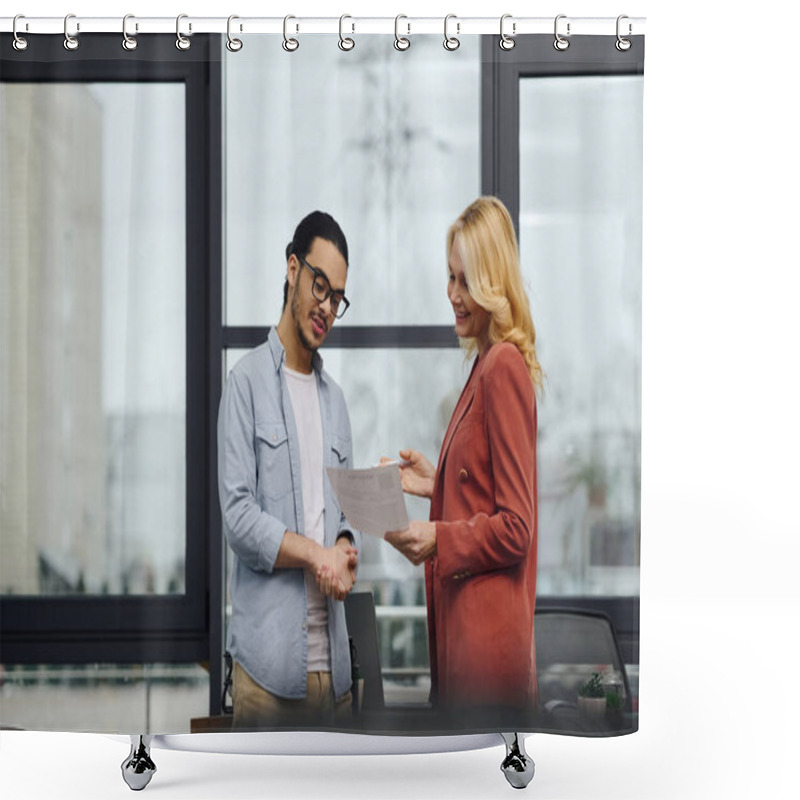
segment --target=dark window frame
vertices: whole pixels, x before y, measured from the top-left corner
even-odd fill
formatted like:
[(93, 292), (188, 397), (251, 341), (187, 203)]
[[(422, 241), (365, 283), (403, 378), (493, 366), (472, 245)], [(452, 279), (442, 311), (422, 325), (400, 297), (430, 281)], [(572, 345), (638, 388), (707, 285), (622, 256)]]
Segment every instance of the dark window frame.
[(222, 620), (221, 603), (222, 571), (220, 517), (216, 486), (216, 412), (221, 390), (221, 272), (222, 236), (221, 35), (194, 35), (187, 51), (177, 50), (174, 35), (155, 34), (142, 37), (136, 50), (125, 51), (117, 34), (92, 34), (80, 37), (78, 50), (66, 51), (63, 35), (31, 35), (26, 51), (15, 51), (10, 33), (0, 35), (0, 80), (10, 83), (97, 82), (176, 82), (185, 85), (186, 131), (186, 471), (185, 592), (181, 595), (2, 596), (2, 655), (5, 664), (58, 663), (210, 663), (212, 713), (220, 705), (216, 684), (221, 685), (221, 657), (208, 658), (221, 650)]
[[(644, 75), (644, 36), (632, 36), (630, 50), (620, 52), (615, 46), (615, 38), (607, 36), (577, 36), (570, 39), (569, 47), (563, 51), (555, 50), (553, 37), (549, 35), (516, 36), (514, 48), (506, 52), (499, 47), (497, 36), (483, 36), (481, 46), (482, 68), (482, 111), (481, 116), (482, 154), (481, 177), (482, 193), (496, 195), (506, 203), (518, 233), (520, 208), (519, 97), (520, 80), (541, 77)], [(639, 596), (547, 596), (537, 595), (537, 607), (543, 608), (564, 606), (601, 611), (612, 619), (626, 663), (639, 664)]]

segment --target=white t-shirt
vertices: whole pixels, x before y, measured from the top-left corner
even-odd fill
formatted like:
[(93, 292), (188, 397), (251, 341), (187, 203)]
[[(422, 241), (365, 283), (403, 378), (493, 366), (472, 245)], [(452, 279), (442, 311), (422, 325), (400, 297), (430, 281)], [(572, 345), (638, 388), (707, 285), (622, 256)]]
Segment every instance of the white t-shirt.
[[(324, 547), (324, 521), (323, 446), (322, 425), (316, 373), (305, 374), (294, 371), (284, 365), (283, 369), (295, 418), (299, 442), (303, 508), (305, 528), (301, 533)], [(308, 671), (331, 671), (328, 627), (327, 600), (318, 588), (315, 577), (306, 569), (305, 574), (307, 605)]]

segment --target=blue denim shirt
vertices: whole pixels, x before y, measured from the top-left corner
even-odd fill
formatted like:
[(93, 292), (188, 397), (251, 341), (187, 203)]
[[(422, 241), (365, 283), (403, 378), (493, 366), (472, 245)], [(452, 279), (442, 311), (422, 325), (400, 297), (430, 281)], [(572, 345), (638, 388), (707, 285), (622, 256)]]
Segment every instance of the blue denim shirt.
[[(307, 651), (307, 613), (303, 569), (274, 568), (285, 531), (304, 532), (303, 507), (298, 434), (283, 370), (285, 351), (274, 327), (266, 342), (243, 357), (230, 372), (222, 396), (218, 418), (218, 480), (224, 531), (234, 555), (230, 584), (232, 613), (227, 642), (228, 650), (260, 686), (283, 698), (304, 698), (306, 693)], [(322, 368), (322, 359), (316, 353), (312, 363), (318, 379), (325, 466), (352, 467), (352, 440), (349, 418), (342, 391)], [(351, 665), (343, 602), (328, 598), (328, 621), (333, 689), (337, 699), (351, 687)], [(347, 524), (325, 474), (324, 478), (325, 524), (325, 547), (333, 546), (341, 533), (349, 531), (359, 551), (362, 537)]]

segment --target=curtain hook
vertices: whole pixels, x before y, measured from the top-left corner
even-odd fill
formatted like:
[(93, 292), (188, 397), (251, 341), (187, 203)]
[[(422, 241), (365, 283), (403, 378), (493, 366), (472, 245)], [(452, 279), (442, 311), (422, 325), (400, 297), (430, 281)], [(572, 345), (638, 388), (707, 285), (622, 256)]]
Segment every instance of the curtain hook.
[[(138, 45), (138, 42), (135, 35), (133, 36), (128, 35), (127, 30), (127, 23), (129, 19), (135, 19), (134, 15), (128, 14), (123, 17), (122, 28), (123, 39), (122, 42), (122, 47), (128, 51), (135, 50)], [(138, 30), (138, 23), (135, 28)]]
[[(452, 37), (448, 35), (448, 23), (450, 19), (457, 19), (456, 14), (449, 14), (445, 17), (444, 24), (444, 38), (443, 47), (449, 51), (454, 51), (458, 49), (460, 45), (460, 41), (457, 37), (457, 35)], [(456, 34), (460, 34), (460, 22), (456, 22)]]
[[(563, 37), (559, 32), (558, 28), (559, 26), (559, 20), (568, 18), (565, 14), (560, 14), (555, 17), (554, 30), (555, 39), (554, 44), (555, 49), (563, 52), (569, 47), (570, 43), (568, 39)], [(567, 26), (567, 36), (570, 36), (570, 24), (568, 21)]]
[[(344, 37), (343, 30), (343, 24), (345, 19), (353, 19), (349, 14), (345, 14), (340, 17), (339, 24), (339, 39), (338, 46), (343, 51), (349, 51), (353, 49), (355, 45), (355, 43), (353, 39), (349, 37)], [(351, 23), (352, 32), (356, 31), (354, 23)]]
[[(69, 20), (76, 18), (76, 14), (66, 14), (64, 22), (64, 40), (63, 45), (65, 49), (72, 51), (76, 50), (79, 46), (79, 40), (69, 34), (68, 29)], [(76, 31), (79, 31), (79, 24), (77, 24)]]
[[(500, 48), (507, 51), (512, 49), (515, 45), (515, 40), (504, 33), (504, 23), (507, 18), (512, 18), (512, 14), (505, 14), (501, 17), (500, 24), (500, 39), (499, 44)], [(516, 34), (516, 24), (512, 22), (512, 33)]]
[[(394, 47), (399, 51), (406, 51), (410, 46), (410, 40), (404, 37), (400, 37), (399, 32), (399, 21), (402, 19), (407, 19), (407, 15), (398, 15), (395, 19), (395, 36)], [(410, 24), (407, 23), (408, 32), (410, 35)]]
[[(615, 45), (618, 50), (622, 52), (629, 50), (631, 48), (632, 44), (630, 40), (622, 37), (620, 32), (621, 26), (621, 20), (630, 18), (626, 15), (621, 15), (617, 18), (616, 31), (617, 40)], [(632, 34), (632, 24), (629, 23), (628, 28), (628, 35)]]
[[(189, 49), (191, 45), (191, 41), (181, 33), (180, 27), (182, 18), (183, 19), (189, 18), (187, 14), (178, 14), (176, 21), (176, 47), (180, 50), (184, 51)], [(191, 23), (189, 29), (191, 32)]]
[[(24, 15), (18, 14), (13, 18), (13, 46), (15, 50), (20, 51), (26, 50), (28, 46), (28, 41), (23, 37), (19, 36), (17, 28), (18, 20), (25, 19)], [(27, 22), (26, 24), (26, 31), (27, 29)]]
[[(241, 50), (243, 46), (243, 42), (240, 39), (232, 37), (231, 28), (231, 24), (234, 19), (239, 19), (238, 15), (232, 15), (228, 17), (227, 26), (227, 40), (226, 47), (231, 52), (237, 52)], [(240, 30), (241, 32), (241, 25)]]
[[(284, 19), (283, 30), (283, 34), (284, 40), (282, 44), (284, 50), (288, 52), (295, 52), (299, 47), (299, 41), (294, 38), (289, 38), (287, 33), (288, 21), (297, 18), (291, 15), (287, 15)], [(299, 31), (299, 26), (296, 26), (296, 31)]]

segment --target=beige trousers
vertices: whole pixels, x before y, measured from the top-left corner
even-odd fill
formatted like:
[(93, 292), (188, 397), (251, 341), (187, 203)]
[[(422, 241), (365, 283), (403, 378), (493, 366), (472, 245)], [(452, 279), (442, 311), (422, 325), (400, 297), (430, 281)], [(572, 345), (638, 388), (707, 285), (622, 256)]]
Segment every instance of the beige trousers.
[(258, 685), (238, 662), (234, 662), (233, 685), (234, 729), (257, 729), (283, 726), (300, 727), (311, 725), (336, 727), (347, 723), (352, 717), (352, 696), (350, 691), (337, 700), (334, 696), (330, 672), (307, 672), (307, 696), (302, 699), (286, 699), (275, 695)]

